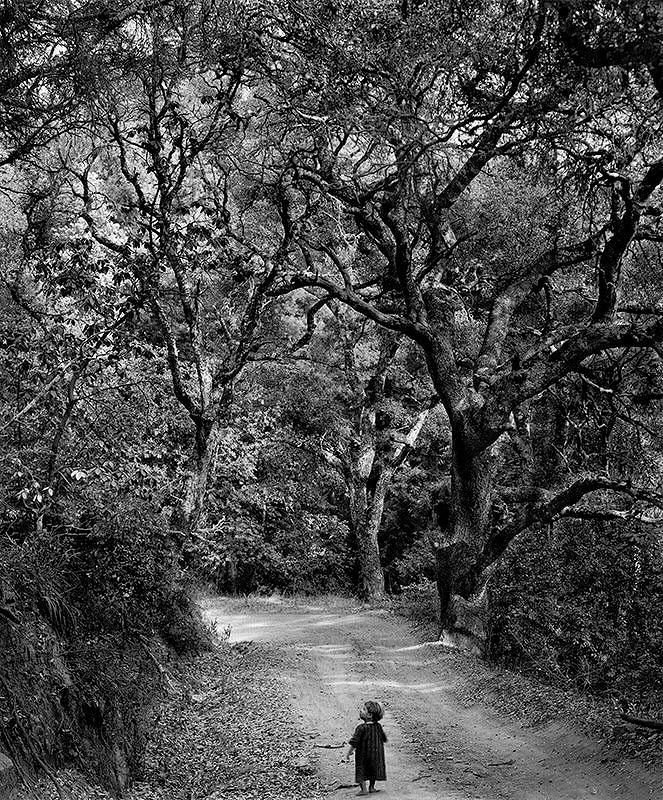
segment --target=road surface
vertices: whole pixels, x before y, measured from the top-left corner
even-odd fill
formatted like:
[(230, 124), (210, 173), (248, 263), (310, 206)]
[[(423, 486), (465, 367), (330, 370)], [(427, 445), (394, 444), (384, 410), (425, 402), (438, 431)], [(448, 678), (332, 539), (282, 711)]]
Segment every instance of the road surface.
[(204, 615), (221, 629), (230, 625), (230, 642), (252, 642), (277, 648), (286, 656), (281, 679), (301, 734), (302, 752), (332, 797), (341, 799), (355, 795), (353, 765), (341, 764), (346, 742), (358, 721), (358, 711), (366, 699), (377, 699), (385, 706), (384, 728), (388, 736), (387, 753), (388, 781), (381, 786), (381, 796), (402, 800), (632, 800), (659, 800), (663, 795), (663, 779), (637, 763), (611, 759), (597, 743), (561, 720), (530, 726), (486, 705), (483, 692), (468, 699), (467, 677), (459, 674), (458, 665), (476, 669), (478, 681), (490, 679), (491, 672), (482, 664), (454, 653), (437, 643), (423, 643), (404, 621), (381, 610), (326, 609), (316, 605), (292, 607), (282, 604), (246, 604), (215, 599), (204, 603)]

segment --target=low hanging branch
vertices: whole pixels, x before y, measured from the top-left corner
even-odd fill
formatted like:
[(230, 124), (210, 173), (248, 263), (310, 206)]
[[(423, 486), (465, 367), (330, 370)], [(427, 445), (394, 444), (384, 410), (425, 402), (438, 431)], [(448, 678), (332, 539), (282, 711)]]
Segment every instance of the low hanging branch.
[(644, 488), (633, 486), (629, 481), (615, 480), (605, 475), (584, 475), (565, 488), (553, 492), (537, 487), (522, 487), (502, 490), (501, 495), (507, 502), (522, 503), (524, 507), (515, 513), (511, 521), (501, 529), (495, 532), (485, 547), (480, 567), (485, 570), (504, 553), (512, 540), (536, 523), (548, 523), (560, 517), (611, 520), (630, 520), (663, 526), (663, 517), (625, 510), (577, 505), (588, 495), (597, 491), (610, 491), (647, 504), (650, 508), (663, 510), (663, 496)]
[(565, 518), (604, 521), (632, 521), (642, 524), (663, 526), (663, 516), (658, 517), (649, 515), (635, 510), (620, 510), (612, 508), (598, 508), (583, 506), (563, 509), (559, 516)]
[(402, 441), (394, 454), (390, 465), (394, 471), (404, 463), (415, 444), (428, 417), (431, 411), (438, 405), (440, 401), (438, 395), (433, 395), (427, 404), (419, 413), (416, 419), (410, 429), (405, 439)]
[(312, 338), (317, 327), (317, 321), (316, 316), (330, 301), (329, 297), (325, 296), (309, 308), (306, 319), (307, 324), (306, 331), (292, 347), (290, 352), (294, 353), (308, 345)]

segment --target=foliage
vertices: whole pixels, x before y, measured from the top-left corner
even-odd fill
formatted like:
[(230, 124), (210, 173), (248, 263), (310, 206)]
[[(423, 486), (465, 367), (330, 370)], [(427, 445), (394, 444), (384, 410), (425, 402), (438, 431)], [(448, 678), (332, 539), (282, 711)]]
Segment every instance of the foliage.
[[(453, 629), (457, 599), (478, 604), (492, 572), (492, 655), (522, 666), (529, 651), (546, 673), (593, 690), (644, 693), (660, 662), (660, 548), (642, 532), (661, 528), (661, 307), (653, 298), (660, 283), (662, 153), (660, 147), (661, 58), (652, 4), (539, 2), (314, 2), (251, 4), (139, 0), (131, 3), (9, 3), (0, 16), (4, 47), (0, 67), (0, 535), (5, 543), (0, 576), (28, 628), (8, 631), (11, 654), (40, 645), (39, 666), (48, 641), (80, 654), (62, 662), (81, 685), (77, 719), (98, 729), (142, 669), (157, 638), (181, 652), (205, 643), (187, 591), (188, 570), (196, 569), (224, 592), (368, 588), (380, 595), (384, 567), (393, 592), (433, 576), (432, 542), (444, 624)], [(446, 416), (416, 426), (434, 391)], [(129, 647), (135, 660), (115, 684), (110, 673)], [(43, 736), (43, 761), (60, 746), (53, 732)], [(17, 706), (10, 686), (7, 715), (30, 717)], [(29, 694), (39, 667), (20, 688)], [(16, 625), (8, 599), (3, 616)]]
[(204, 641), (193, 603), (188, 595), (185, 579), (180, 572), (177, 553), (164, 517), (143, 500), (133, 500), (119, 502), (96, 520), (85, 535), (74, 537), (67, 567), (78, 577), (72, 595), (77, 605), (86, 609), (91, 616), (87, 626), (88, 635), (120, 634), (129, 638), (160, 636), (179, 651), (197, 650)]
[[(60, 254), (72, 267), (70, 276), (57, 282), (48, 262), (28, 248), (29, 257), (6, 264), (4, 276), (10, 290), (2, 295), (1, 409), (0, 572), (3, 654), (0, 664), (3, 743), (25, 770), (72, 759), (119, 791), (140, 765), (152, 705), (162, 689), (159, 664), (168, 646), (182, 652), (206, 646), (207, 639), (180, 566), (163, 508), (169, 509), (182, 455), (176, 437), (178, 420), (164, 390), (164, 366), (150, 342), (137, 338), (143, 323), (126, 310), (122, 293), (114, 283), (88, 281), (87, 262), (72, 263), (70, 257)], [(20, 228), (6, 233), (9, 244), (25, 233)], [(55, 237), (59, 243), (72, 231), (64, 226)]]
[(490, 655), (503, 662), (520, 667), (546, 681), (576, 686), (581, 690), (608, 695), (625, 700), (641, 710), (642, 715), (659, 715), (663, 699), (660, 665), (663, 661), (661, 642), (663, 611), (663, 572), (661, 568), (661, 536), (642, 530), (635, 522), (619, 529), (613, 524), (576, 521), (541, 530), (527, 545), (519, 543), (497, 574), (491, 593)]
[[(291, 392), (291, 386), (306, 385), (306, 371), (291, 373), (279, 366), (255, 370), (230, 427), (224, 431), (216, 465), (215, 479), (207, 501), (207, 526), (201, 530), (203, 538), (194, 542), (193, 551), (205, 574), (223, 591), (242, 593), (254, 591), (285, 591), (316, 592), (321, 585), (345, 591), (348, 587), (349, 554), (347, 530), (338, 479), (326, 467), (318, 448), (319, 428), (311, 428), (309, 413), (302, 414), (302, 402), (309, 407), (327, 397), (322, 393)], [(319, 425), (330, 419), (321, 412)]]

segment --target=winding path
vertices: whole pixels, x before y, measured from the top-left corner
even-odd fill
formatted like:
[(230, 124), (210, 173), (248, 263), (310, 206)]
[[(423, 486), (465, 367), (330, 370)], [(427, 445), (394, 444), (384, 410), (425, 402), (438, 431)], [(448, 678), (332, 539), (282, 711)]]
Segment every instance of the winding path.
[(221, 628), (231, 625), (231, 641), (266, 643), (283, 651), (287, 668), (281, 677), (291, 704), (291, 710), (301, 731), (302, 751), (333, 798), (353, 797), (353, 766), (340, 763), (345, 749), (340, 747), (349, 737), (364, 699), (379, 699), (387, 709), (383, 725), (389, 737), (387, 756), (388, 780), (382, 787), (381, 796), (409, 800), (646, 800), (663, 798), (663, 779), (635, 763), (612, 760), (597, 743), (559, 721), (525, 728), (522, 721), (503, 715), (468, 696), (468, 684), (458, 669), (474, 670), (474, 681), (489, 680), (491, 674), (484, 666), (433, 643), (420, 643), (404, 622), (381, 611), (329, 611), (315, 606), (291, 608), (281, 605), (260, 604), (243, 609), (237, 604), (214, 599), (206, 603), (204, 614)]

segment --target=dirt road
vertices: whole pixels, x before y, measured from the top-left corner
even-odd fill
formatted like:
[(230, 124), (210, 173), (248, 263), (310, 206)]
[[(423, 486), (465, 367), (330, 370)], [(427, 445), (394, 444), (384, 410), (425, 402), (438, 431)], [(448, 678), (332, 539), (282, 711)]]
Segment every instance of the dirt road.
[(383, 724), (389, 738), (387, 753), (388, 782), (381, 784), (383, 796), (407, 800), (470, 800), (648, 800), (663, 797), (663, 779), (640, 765), (611, 758), (600, 745), (558, 720), (525, 728), (522, 719), (493, 710), (481, 701), (482, 691), (471, 697), (472, 684), (462, 672), (471, 670), (474, 682), (489, 681), (491, 674), (484, 665), (434, 643), (422, 643), (405, 622), (382, 611), (326, 610), (316, 606), (253, 605), (244, 609), (233, 603), (207, 601), (204, 614), (220, 628), (231, 625), (231, 642), (252, 641), (281, 649), (286, 656), (283, 681), (302, 734), (301, 758), (309, 758), (324, 787), (338, 799), (355, 795), (353, 766), (340, 763), (346, 748), (339, 747), (348, 739), (357, 721), (358, 710), (366, 699), (379, 699), (387, 710)]

